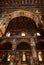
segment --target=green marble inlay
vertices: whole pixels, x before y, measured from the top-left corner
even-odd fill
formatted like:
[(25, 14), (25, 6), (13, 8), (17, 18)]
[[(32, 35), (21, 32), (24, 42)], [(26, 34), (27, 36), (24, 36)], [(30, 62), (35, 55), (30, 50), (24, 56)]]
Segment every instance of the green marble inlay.
[[(4, 19), (4, 17), (0, 17), (0, 20), (5, 20)], [(1, 22), (2, 21), (0, 21), (0, 22)]]

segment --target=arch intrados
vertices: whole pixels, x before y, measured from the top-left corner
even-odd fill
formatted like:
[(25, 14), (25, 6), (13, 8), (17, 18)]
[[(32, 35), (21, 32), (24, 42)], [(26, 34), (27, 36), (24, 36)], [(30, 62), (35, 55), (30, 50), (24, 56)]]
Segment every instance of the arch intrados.
[(21, 39), (23, 40), (18, 40), (16, 45), (17, 47), (20, 43), (24, 42), (30, 45), (31, 47), (30, 42), (30, 41), (26, 39)]
[[(35, 22), (35, 23), (37, 26), (39, 21), (37, 15), (36, 16), (33, 12), (24, 10), (17, 10), (13, 12), (8, 14), (10, 19), (9, 21), (10, 21), (15, 18), (17, 17), (24, 16), (31, 19)], [(35, 18), (37, 19), (34, 19)]]
[(29, 17), (29, 18), (33, 19), (32, 15), (33, 17), (34, 15), (35, 14), (29, 11), (23, 10), (17, 10), (13, 12), (8, 14), (10, 17), (11, 15), (11, 19), (21, 16)]
[(2, 45), (8, 42), (11, 44), (12, 44), (11, 41), (3, 40), (1, 43)]
[(29, 44), (26, 42), (22, 42), (20, 43), (16, 46), (16, 50), (31, 50), (31, 48), (30, 44)]

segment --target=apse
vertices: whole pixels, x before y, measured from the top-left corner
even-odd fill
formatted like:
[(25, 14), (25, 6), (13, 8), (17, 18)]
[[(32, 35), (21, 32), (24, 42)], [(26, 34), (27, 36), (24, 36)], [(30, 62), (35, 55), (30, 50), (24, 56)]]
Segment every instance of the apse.
[(10, 21), (6, 30), (6, 34), (9, 30), (10, 33), (15, 34), (13, 33), (17, 34), (21, 32), (28, 32), (32, 33), (32, 34), (37, 32), (37, 27), (35, 22), (33, 22), (35, 21), (30, 18), (24, 16), (20, 16), (18, 17), (17, 17), (13, 19)]

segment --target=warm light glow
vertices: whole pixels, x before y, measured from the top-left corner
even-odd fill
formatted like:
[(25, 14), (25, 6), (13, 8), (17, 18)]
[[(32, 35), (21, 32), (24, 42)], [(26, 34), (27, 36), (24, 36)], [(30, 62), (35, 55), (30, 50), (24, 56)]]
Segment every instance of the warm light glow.
[(2, 34), (0, 32), (0, 37), (2, 37)]
[(0, 37), (2, 37), (3, 33), (1, 29), (0, 30)]
[(3, 25), (4, 29), (6, 26), (7, 25)]
[(23, 54), (23, 61), (26, 61), (26, 56), (24, 51)]
[(21, 36), (25, 36), (25, 33), (21, 33)]
[(38, 53), (39, 61), (42, 61), (42, 52), (40, 50)]
[(7, 32), (6, 36), (9, 37), (10, 37), (10, 32)]
[(13, 65), (13, 62), (11, 60), (10, 65)]
[(8, 54), (7, 62), (8, 61), (10, 61), (11, 55)]
[(37, 36), (41, 36), (41, 34), (39, 33), (37, 33)]
[(37, 9), (36, 12), (36, 13), (40, 13)]
[(42, 23), (43, 23), (42, 19), (41, 22)]
[(40, 16), (39, 16), (41, 20), (42, 18), (41, 14)]

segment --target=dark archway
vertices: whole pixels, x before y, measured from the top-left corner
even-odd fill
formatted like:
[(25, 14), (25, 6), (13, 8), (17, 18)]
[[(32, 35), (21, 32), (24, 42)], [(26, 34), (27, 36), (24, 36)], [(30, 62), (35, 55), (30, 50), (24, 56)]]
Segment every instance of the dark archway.
[(44, 42), (38, 42), (36, 45), (37, 50), (44, 50)]
[(0, 44), (0, 50), (11, 50), (12, 49), (12, 45), (11, 42), (6, 42), (2, 44)]
[(12, 49), (12, 45), (11, 42), (4, 42), (6, 43), (2, 44), (3, 50), (11, 50)]
[[(30, 61), (30, 58), (32, 55), (31, 47), (29, 43), (25, 42), (22, 42), (18, 44), (16, 48), (16, 49), (18, 52), (21, 59), (21, 63), (28, 64), (29, 64), (31, 63), (27, 61)], [(17, 54), (17, 53), (16, 52), (16, 54)], [(25, 56), (26, 57), (24, 57), (24, 56)], [(24, 59), (25, 58), (25, 61)]]
[(37, 27), (35, 22), (33, 22), (35, 21), (30, 18), (24, 16), (20, 16), (18, 17), (17, 17), (13, 19), (10, 21), (8, 26), (6, 30), (6, 34), (8, 31), (11, 32), (13, 34), (15, 31), (15, 34), (18, 34), (22, 32), (30, 32), (32, 34), (33, 32), (33, 34), (37, 32)]
[(26, 42), (21, 42), (21, 43), (17, 45), (16, 50), (31, 50), (31, 46)]
[(1, 59), (2, 64), (3, 62), (7, 62), (8, 55), (8, 51), (9, 53), (12, 48), (12, 46), (11, 42), (6, 41), (5, 43), (1, 44), (0, 48), (1, 52), (0, 50), (0, 56), (2, 60)]

